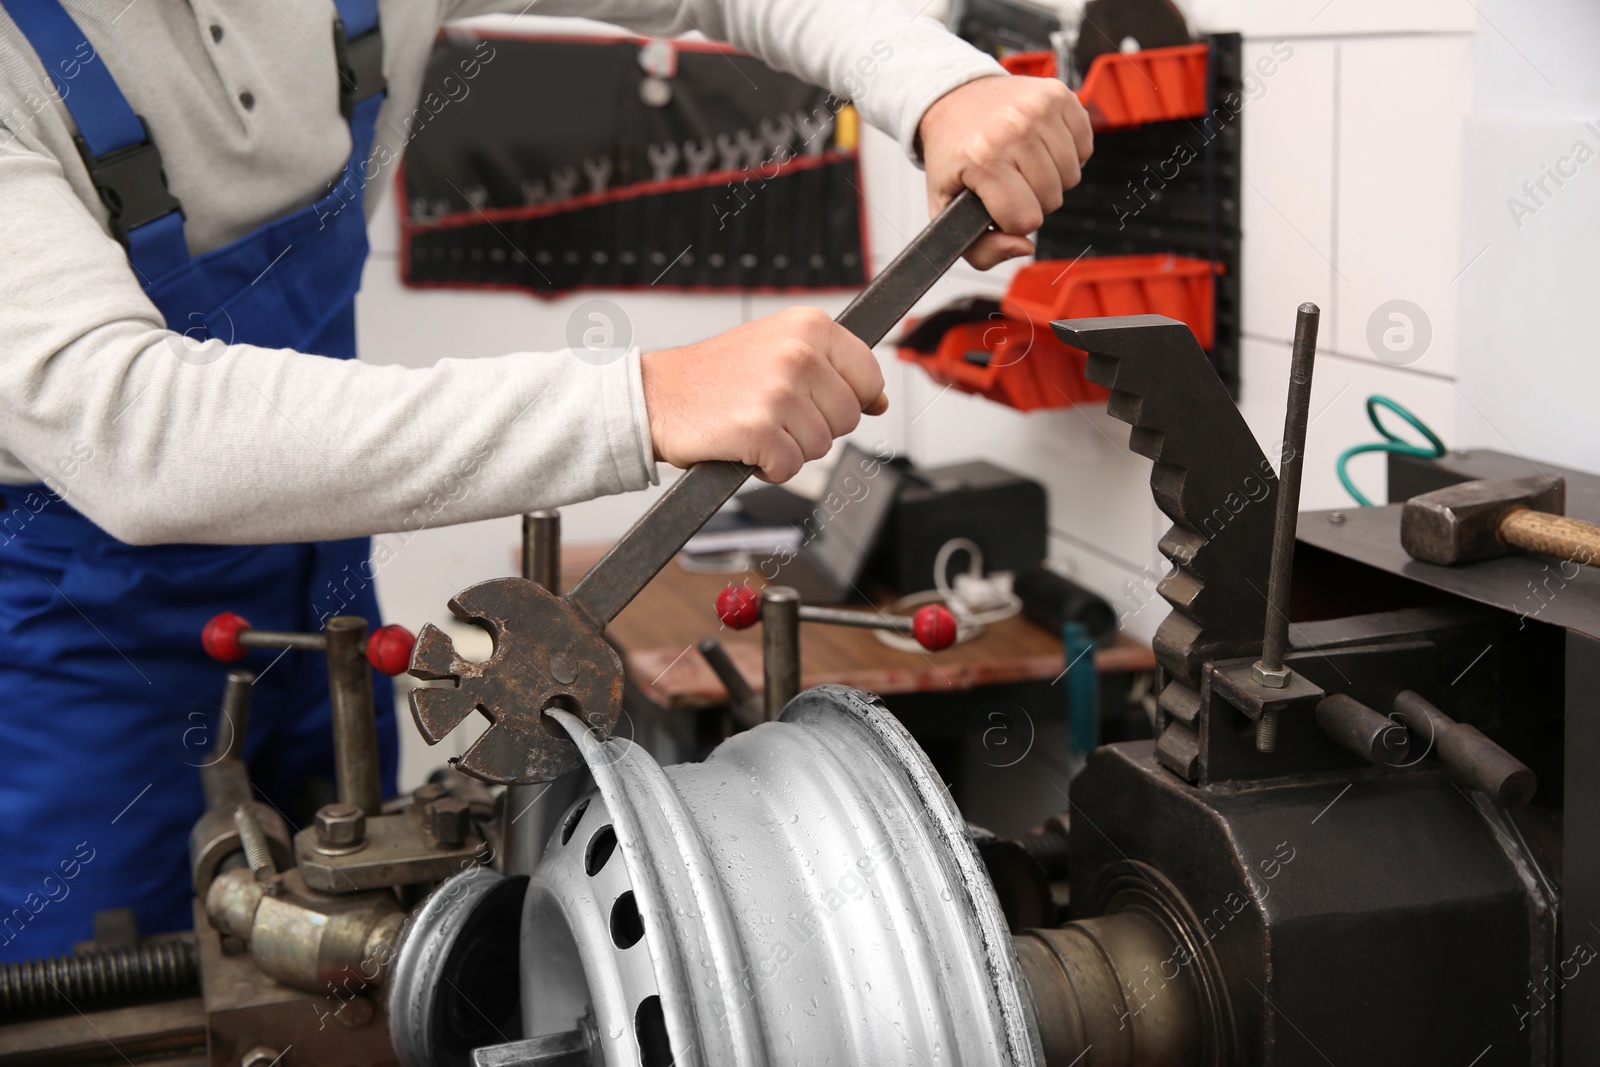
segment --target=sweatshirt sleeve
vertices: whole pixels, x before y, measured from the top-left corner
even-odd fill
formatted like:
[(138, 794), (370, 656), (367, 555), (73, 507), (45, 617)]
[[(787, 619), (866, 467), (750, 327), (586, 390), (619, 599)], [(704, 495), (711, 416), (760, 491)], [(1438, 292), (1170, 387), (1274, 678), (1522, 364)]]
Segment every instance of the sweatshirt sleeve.
[(913, 161), (921, 162), (915, 147), (918, 123), (930, 105), (950, 91), (977, 78), (1006, 74), (1001, 65), (900, 0), (532, 0), (458, 0), (446, 14), (452, 18), (492, 11), (558, 16), (578, 16), (619, 25), (644, 33), (664, 35), (696, 31), (756, 55), (770, 65), (852, 100), (867, 122), (895, 137)]
[(490, 518), (645, 487), (655, 475), (636, 349), (598, 366), (563, 350), (477, 359), (444, 359), (426, 370), (376, 365), (212, 340), (198, 343), (167, 329), (118, 247), (91, 218), (51, 157), (22, 145), (0, 128), (0, 448), (10, 452), (10, 481), (38, 479), (110, 534), (130, 543), (258, 543), (343, 538)]

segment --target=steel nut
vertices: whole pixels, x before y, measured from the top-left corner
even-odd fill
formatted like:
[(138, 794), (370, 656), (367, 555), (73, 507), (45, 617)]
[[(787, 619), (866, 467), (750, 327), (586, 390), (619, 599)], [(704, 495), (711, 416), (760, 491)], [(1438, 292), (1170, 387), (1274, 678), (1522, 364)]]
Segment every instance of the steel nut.
[(470, 806), (466, 801), (453, 797), (447, 797), (434, 802), (427, 810), (429, 826), (440, 848), (449, 849), (459, 848), (464, 844), (470, 824)]
[(443, 798), (448, 795), (448, 790), (443, 784), (435, 782), (428, 782), (417, 788), (413, 793), (413, 803), (424, 806)]
[(317, 840), (320, 847), (336, 849), (353, 849), (364, 844), (366, 816), (363, 811), (354, 805), (345, 803), (332, 803), (324, 806), (317, 811), (315, 818)]

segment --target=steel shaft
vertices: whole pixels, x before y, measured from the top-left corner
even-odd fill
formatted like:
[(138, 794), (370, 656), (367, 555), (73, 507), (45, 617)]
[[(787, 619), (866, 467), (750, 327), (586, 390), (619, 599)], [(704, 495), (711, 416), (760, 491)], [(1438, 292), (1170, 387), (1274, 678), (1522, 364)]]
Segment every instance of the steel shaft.
[[(538, 863), (551, 830), (554, 817), (567, 806), (587, 779), (575, 772), (546, 783), (530, 785), (511, 784), (507, 787), (506, 802), (503, 870), (508, 875), (531, 875)], [(523, 515), (521, 563), (522, 576), (555, 593), (560, 594), (561, 540), (561, 522), (559, 510), (547, 509)]]
[(336, 616), (325, 623), (326, 649), (338, 800), (359, 807), (368, 817), (381, 814), (381, 783), (371, 673), (364, 652), (367, 630), (366, 620), (353, 616)]
[(783, 708), (800, 690), (800, 629), (801, 607), (799, 593), (791, 587), (769, 586), (763, 591), (762, 602), (764, 693), (765, 718), (769, 721), (777, 719)]
[(1298, 310), (1291, 360), (1288, 400), (1279, 472), (1275, 527), (1269, 574), (1269, 581), (1261, 663), (1270, 672), (1281, 672), (1288, 645), (1288, 604), (1303, 464), (1320, 309), (1314, 304), (1305, 302)]

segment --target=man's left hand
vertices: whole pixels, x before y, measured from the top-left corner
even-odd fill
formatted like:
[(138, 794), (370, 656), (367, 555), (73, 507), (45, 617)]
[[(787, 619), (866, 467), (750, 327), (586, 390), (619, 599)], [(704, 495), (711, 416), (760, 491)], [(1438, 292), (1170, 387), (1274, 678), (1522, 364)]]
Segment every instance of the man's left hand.
[(1010, 258), (1031, 254), (1035, 248), (1026, 235), (1038, 229), (1045, 215), (1062, 206), (1063, 191), (1079, 184), (1082, 164), (1092, 155), (1093, 139), (1089, 116), (1073, 92), (1055, 78), (1023, 76), (991, 76), (968, 82), (938, 99), (925, 113), (919, 126), (931, 213), (936, 215), (962, 188), (970, 188), (979, 196), (1001, 232), (986, 234), (965, 255), (973, 266), (984, 270)]

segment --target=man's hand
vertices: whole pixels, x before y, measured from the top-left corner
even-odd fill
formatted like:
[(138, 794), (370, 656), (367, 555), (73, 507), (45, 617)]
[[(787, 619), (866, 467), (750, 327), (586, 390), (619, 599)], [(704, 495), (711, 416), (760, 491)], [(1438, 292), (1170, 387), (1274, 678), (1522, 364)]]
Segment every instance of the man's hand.
[(702, 460), (729, 460), (758, 467), (760, 479), (778, 484), (796, 475), (803, 462), (826, 455), (834, 439), (855, 429), (863, 414), (878, 415), (887, 409), (883, 375), (869, 347), (815, 307), (796, 307), (737, 327), (704, 341), (679, 348), (642, 353), (641, 364), (644, 393), (655, 457), (682, 469)]
[(1079, 183), (1081, 165), (1092, 155), (1093, 139), (1089, 117), (1075, 95), (1057, 79), (1025, 76), (992, 76), (966, 83), (937, 100), (925, 113), (919, 126), (931, 213), (935, 215), (963, 188), (971, 188), (983, 202), (1001, 233), (990, 233), (974, 244), (965, 257), (974, 266), (983, 270), (1007, 259), (1033, 253), (1033, 244), (1025, 235), (1038, 229), (1045, 215), (1062, 206), (1063, 192)]

